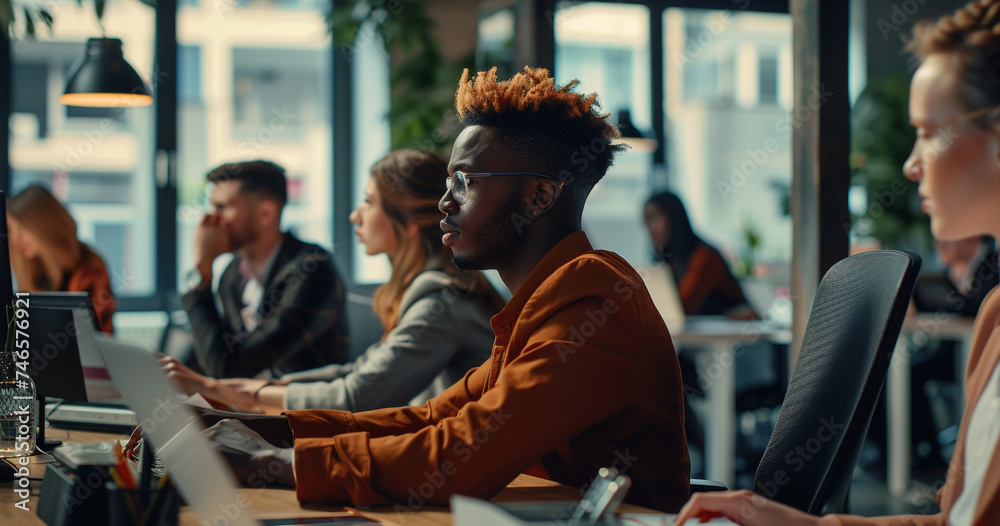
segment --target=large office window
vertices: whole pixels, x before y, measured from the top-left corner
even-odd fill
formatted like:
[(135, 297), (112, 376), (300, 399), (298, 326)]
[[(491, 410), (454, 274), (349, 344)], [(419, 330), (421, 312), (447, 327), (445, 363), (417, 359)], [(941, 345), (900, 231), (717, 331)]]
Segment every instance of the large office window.
[(642, 216), (644, 201), (655, 191), (669, 189), (682, 196), (697, 232), (724, 252), (737, 275), (774, 272), (754, 304), (763, 311), (770, 305), (775, 285), (785, 284), (791, 252), (791, 222), (787, 212), (787, 197), (791, 179), (791, 134), (796, 123), (788, 119), (791, 106), (791, 23), (789, 15), (673, 8), (652, 13), (643, 5), (588, 2), (562, 4), (555, 17), (557, 82), (580, 79), (582, 91), (600, 93), (603, 109), (616, 118), (621, 110), (629, 110), (634, 126), (647, 133), (652, 133), (650, 16), (663, 17), (664, 138), (666, 166), (654, 166), (652, 154), (629, 152), (621, 155), (604, 180), (596, 186), (584, 215), (584, 227), (596, 246), (617, 251), (634, 264), (647, 264), (652, 254)]
[[(125, 109), (82, 108), (62, 106), (57, 99), (63, 92), (72, 65), (84, 56), (86, 39), (101, 35), (90, 3), (61, 2), (45, 4), (56, 20), (51, 33), (43, 27), (38, 28), (37, 40), (15, 40), (12, 45), (14, 88), (10, 120), (11, 186), (14, 194), (33, 184), (46, 187), (65, 204), (77, 222), (78, 236), (93, 247), (106, 260), (114, 292), (120, 296), (149, 295), (155, 290), (154, 243), (153, 111), (150, 107)], [(125, 58), (148, 83), (153, 69), (153, 31), (154, 9), (140, 2), (116, 2), (108, 4), (103, 20), (107, 36), (122, 39)]]
[[(789, 15), (690, 9), (668, 9), (663, 12), (664, 48), (665, 118), (669, 188), (682, 196), (696, 232), (728, 256), (735, 273), (771, 274), (755, 304), (760, 310), (769, 307), (774, 286), (787, 283), (787, 270), (791, 255), (791, 221), (786, 208), (791, 178), (791, 135), (797, 124), (790, 112), (792, 104), (791, 21)], [(746, 290), (752, 296), (758, 291)]]
[[(651, 132), (649, 9), (643, 6), (600, 3), (582, 3), (558, 9), (555, 18), (556, 55), (555, 60), (556, 81), (562, 84), (574, 79), (580, 80), (579, 91), (599, 93), (603, 111), (611, 113), (614, 120), (624, 110), (628, 110), (635, 127)], [(589, 199), (584, 215), (584, 227), (595, 247), (615, 251), (634, 264), (648, 263), (650, 251), (643, 221), (643, 204), (650, 193), (652, 176), (652, 153), (627, 152), (621, 155), (603, 180), (596, 186)]]
[[(352, 195), (354, 204), (362, 202), (372, 165), (389, 152), (391, 145), (388, 117), (390, 107), (389, 60), (382, 40), (371, 23), (362, 26), (358, 43), (351, 51), (351, 67), (353, 100), (352, 109), (353, 136), (360, 139), (353, 141), (353, 152), (354, 168), (352, 176)], [(391, 270), (388, 259), (385, 255), (367, 256), (363, 245), (353, 238), (353, 280), (359, 284), (383, 283), (388, 280)], [(337, 220), (346, 222), (349, 211), (345, 209)]]
[(211, 185), (206, 184), (205, 175), (211, 168), (226, 162), (266, 159), (285, 167), (289, 185), (289, 201), (283, 213), (282, 226), (304, 239), (332, 249), (332, 222), (335, 213), (332, 206), (331, 91), (332, 87), (331, 42), (321, 11), (312, 1), (287, 1), (229, 2), (224, 10), (212, 2), (181, 3), (178, 13), (178, 226), (177, 255), (179, 276), (191, 268), (193, 230), (208, 207)]

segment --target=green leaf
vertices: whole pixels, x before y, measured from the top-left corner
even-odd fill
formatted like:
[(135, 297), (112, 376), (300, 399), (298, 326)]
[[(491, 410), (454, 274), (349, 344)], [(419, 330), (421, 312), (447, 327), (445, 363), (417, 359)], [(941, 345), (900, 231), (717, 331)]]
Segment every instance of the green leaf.
[(104, 12), (105, 6), (105, 0), (95, 0), (94, 7), (97, 20), (101, 28), (102, 34), (104, 31), (102, 20)]
[(49, 31), (51, 32), (54, 20), (51, 14), (44, 10), (45, 9), (41, 9), (37, 12), (39, 16), (46, 25)]
[(14, 14), (11, 0), (0, 0), (0, 23), (2, 23), (9, 36), (10, 30), (14, 22)]
[[(349, 46), (360, 45), (361, 27), (365, 28), (365, 38), (370, 27), (380, 35), (387, 51), (392, 55), (394, 66), (390, 72), (390, 84), (391, 100), (388, 115), (392, 148), (433, 145), (438, 150), (445, 153), (459, 130), (457, 126), (443, 124), (447, 118), (453, 117), (454, 90), (463, 66), (471, 67), (475, 58), (473, 52), (455, 64), (445, 59), (432, 33), (433, 25), (424, 2), (407, 2), (397, 13), (386, 13), (388, 0), (334, 0), (327, 14), (327, 23), (335, 46), (350, 50)], [(440, 142), (428, 138), (440, 127), (448, 136)]]
[(35, 26), (30, 13), (27, 8), (24, 8), (25, 22), (25, 32), (27, 37), (33, 39), (35, 35)]

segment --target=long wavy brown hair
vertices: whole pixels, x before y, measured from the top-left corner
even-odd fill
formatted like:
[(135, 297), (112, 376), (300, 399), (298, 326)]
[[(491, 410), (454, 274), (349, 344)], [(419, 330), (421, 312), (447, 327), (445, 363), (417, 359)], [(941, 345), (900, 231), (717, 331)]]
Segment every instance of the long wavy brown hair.
[[(373, 307), (384, 329), (383, 339), (397, 323), (402, 296), (431, 260), (452, 278), (452, 287), (461, 294), (470, 295), (492, 313), (499, 311), (505, 302), (480, 271), (462, 272), (451, 263), (451, 251), (441, 243), (442, 232), (439, 223), (443, 216), (438, 207), (438, 202), (446, 191), (447, 163), (441, 156), (425, 150), (409, 149), (393, 151), (374, 164), (370, 172), (382, 202), (383, 210), (390, 220), (397, 242), (397, 248), (391, 259), (392, 271), (388, 282), (378, 288), (374, 296)], [(419, 235), (413, 236), (407, 234), (408, 225), (416, 225)]]
[(28, 230), (36, 236), (43, 245), (43, 250), (53, 257), (64, 275), (52, 276), (48, 274), (41, 257), (27, 258), (23, 256), (14, 244), (10, 245), (12, 269), (17, 277), (18, 287), (25, 291), (42, 291), (61, 290), (65, 276), (79, 265), (82, 261), (91, 259), (103, 266), (103, 262), (90, 247), (78, 239), (76, 222), (60, 202), (45, 189), (39, 186), (31, 186), (7, 201), (7, 213), (19, 222), (20, 228)]

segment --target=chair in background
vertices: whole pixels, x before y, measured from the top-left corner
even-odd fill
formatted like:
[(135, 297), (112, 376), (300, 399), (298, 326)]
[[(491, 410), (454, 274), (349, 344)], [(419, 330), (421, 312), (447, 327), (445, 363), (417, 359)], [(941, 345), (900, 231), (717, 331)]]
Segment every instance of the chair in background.
[(776, 425), (754, 479), (754, 492), (812, 514), (844, 512), (853, 471), (872, 417), (876, 401), (887, 374), (893, 352), (920, 267), (920, 258), (907, 252), (885, 250), (862, 253), (847, 258), (832, 266), (819, 284), (798, 357)]

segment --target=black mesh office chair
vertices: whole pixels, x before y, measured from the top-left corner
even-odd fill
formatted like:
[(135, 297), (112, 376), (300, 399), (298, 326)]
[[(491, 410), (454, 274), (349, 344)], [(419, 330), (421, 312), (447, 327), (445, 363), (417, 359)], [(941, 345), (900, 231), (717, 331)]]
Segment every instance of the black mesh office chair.
[[(851, 476), (874, 411), (875, 403), (886, 377), (891, 357), (919, 271), (920, 258), (902, 251), (884, 250), (853, 255), (835, 264), (824, 276), (817, 290), (799, 354), (776, 425), (755, 475), (754, 492), (813, 514), (844, 511)], [(725, 486), (715, 481), (692, 480), (692, 492), (723, 491)]]

